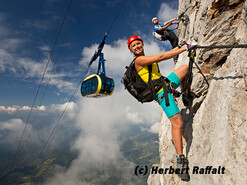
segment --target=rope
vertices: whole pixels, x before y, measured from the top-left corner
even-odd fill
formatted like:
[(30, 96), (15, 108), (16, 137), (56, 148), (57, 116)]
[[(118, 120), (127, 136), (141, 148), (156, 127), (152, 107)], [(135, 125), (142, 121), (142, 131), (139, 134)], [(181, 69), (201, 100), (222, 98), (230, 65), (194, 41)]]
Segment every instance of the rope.
[(127, 0), (124, 0), (124, 1), (119, 10), (116, 16), (115, 16), (114, 20), (109, 28), (107, 32), (107, 36), (108, 35), (116, 21), (119, 15), (125, 4)]
[(63, 26), (68, 13), (71, 5), (72, 4), (72, 0), (70, 0), (70, 2), (67, 9), (66, 13), (64, 17), (58, 33), (57, 35), (54, 43), (50, 54), (44, 71), (40, 82), (34, 98), (31, 109), (28, 116), (24, 129), (22, 133), (21, 138), (18, 144), (18, 146), (15, 153), (14, 160), (15, 161), (17, 156), (18, 150), (19, 152), (20, 145), (23, 139), (25, 131), (26, 131), (26, 128), (30, 118), (31, 114), (33, 110), (34, 106), (35, 103), (41, 87), (42, 81), (43, 83), (44, 77), (45, 75), (53, 53), (57, 42)]
[[(208, 86), (209, 88), (209, 84), (206, 78), (202, 72), (200, 68), (194, 60), (195, 54), (196, 56), (195, 52), (193, 57), (191, 54), (193, 54), (193, 53), (191, 53), (193, 51), (190, 51), (188, 56), (190, 57), (189, 66), (189, 70), (188, 74), (186, 78), (186, 88), (185, 86), (183, 90), (182, 90), (180, 94), (182, 94), (188, 87), (189, 82), (191, 78), (192, 71), (192, 67), (194, 63), (195, 64), (197, 68), (202, 75)], [(219, 48), (217, 49), (232, 48), (247, 48), (247, 44), (236, 44), (232, 45), (218, 45), (202, 46), (196, 46), (196, 48), (203, 49), (215, 49)]]
[[(47, 140), (43, 146), (41, 150), (37, 156), (38, 159), (42, 153), (45, 149), (49, 142), (55, 130), (61, 121), (71, 102), (81, 83), (82, 83), (85, 76), (89, 70), (90, 65), (88, 65), (86, 72), (85, 72), (77, 86), (69, 100), (64, 110), (58, 120), (55, 126), (49, 136)], [(119, 15), (127, 0), (124, 0), (124, 1), (117, 14), (115, 17), (115, 18), (107, 32), (103, 40), (103, 43), (111, 30)], [(99, 45), (98, 50), (100, 47)]]
[[(206, 78), (198, 65), (194, 60), (195, 55), (192, 57), (190, 57), (191, 53), (189, 53), (190, 60), (189, 63), (189, 72), (186, 78), (186, 87), (181, 91), (181, 95), (188, 87), (189, 81), (191, 79), (192, 69), (193, 64), (195, 64), (197, 68), (202, 75), (204, 79), (207, 84), (208, 88), (209, 86), (209, 84)], [(207, 48), (208, 49), (215, 49), (219, 48), (217, 49), (232, 48), (247, 48), (247, 44), (237, 44), (233, 45), (218, 45), (202, 46), (198, 46), (195, 48), (203, 49)]]
[(187, 89), (192, 79), (192, 72), (193, 64), (195, 64), (197, 68), (202, 75), (209, 89), (209, 84), (206, 77), (205, 76), (198, 65), (195, 61), (194, 59), (196, 55), (195, 49), (193, 52), (193, 50), (189, 52), (188, 57), (190, 58), (189, 61), (189, 69), (188, 74), (185, 80), (186, 84), (186, 85), (182, 90), (180, 93), (180, 95)]
[[(49, 78), (46, 84), (42, 97), (40, 101), (39, 106), (41, 106), (47, 90), (49, 85), (49, 83), (55, 70), (56, 65), (58, 61), (58, 56), (55, 61), (54, 59), (54, 64), (51, 72), (49, 76)], [(36, 112), (33, 123), (31, 125), (30, 131), (27, 138), (28, 140), (26, 141), (28, 141), (30, 137), (32, 132), (32, 128), (33, 128), (35, 124), (39, 113), (39, 108)], [(69, 31), (69, 29), (70, 27), (68, 27), (65, 33), (64, 40), (61, 42), (64, 43), (68, 35)], [(70, 23), (69, 23), (71, 27), (72, 22), (72, 17), (70, 20)], [(60, 50), (59, 49), (58, 54), (61, 50), (61, 47)], [(70, 10), (74, 13), (76, 13), (72, 11), (74, 10)], [(77, 1), (79, 2), (81, 0)], [(25, 143), (24, 144), (25, 146)]]
[(196, 46), (196, 48), (205, 49), (205, 48), (210, 49), (214, 49), (219, 48), (217, 49), (230, 48), (247, 48), (247, 44), (236, 44), (232, 45), (217, 45), (203, 46), (198, 46), (200, 45)]
[(207, 79), (201, 70), (197, 63), (194, 61), (194, 63), (199, 71), (203, 77), (203, 78), (205, 81), (209, 89), (209, 83)]
[(189, 61), (189, 68), (188, 75), (186, 77), (185, 81), (186, 85), (182, 90), (180, 93), (180, 95), (185, 92), (185, 91), (189, 86), (190, 80), (191, 82), (192, 75), (192, 71), (194, 60), (194, 58), (196, 55), (195, 49), (194, 51), (192, 50), (193, 51), (189, 51), (188, 57), (190, 58)]
[(47, 140), (43, 146), (41, 150), (37, 156), (38, 159), (48, 144), (55, 130), (62, 119), (70, 104), (72, 100), (80, 85), (83, 81), (84, 78), (87, 73), (88, 73), (89, 69), (90, 66), (88, 66), (84, 74), (80, 80), (72, 95), (66, 105), (64, 110), (63, 111), (56, 124), (49, 136)]

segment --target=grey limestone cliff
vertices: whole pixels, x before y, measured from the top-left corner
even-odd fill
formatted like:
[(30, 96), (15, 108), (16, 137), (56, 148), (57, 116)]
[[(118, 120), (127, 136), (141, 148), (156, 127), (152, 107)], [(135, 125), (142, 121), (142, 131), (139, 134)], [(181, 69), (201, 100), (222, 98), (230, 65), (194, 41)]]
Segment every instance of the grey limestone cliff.
[[(201, 69), (201, 73), (194, 65), (193, 72), (193, 79), (191, 89), (191, 95), (194, 97), (189, 107), (184, 107), (179, 97), (178, 103), (183, 119), (183, 140), (184, 152), (187, 156), (189, 160), (189, 173), (191, 178), (189, 182), (184, 182), (175, 174), (150, 174), (148, 180), (148, 185), (171, 184), (220, 184), (224, 185), (229, 184), (247, 184), (247, 48), (237, 48), (231, 49), (197, 49), (197, 55), (195, 61)], [(217, 45), (247, 44), (247, 1), (243, 0), (179, 0), (179, 8), (178, 15), (183, 14), (189, 18), (187, 24), (181, 22), (178, 29), (178, 36), (180, 40), (184, 37), (190, 42), (197, 42), (200, 46)], [(176, 153), (172, 143), (171, 130), (171, 124), (163, 113), (161, 120), (159, 135), (159, 142), (160, 164), (154, 164), (153, 167), (166, 168), (175, 167), (175, 157)], [(180, 55), (175, 68), (188, 63), (188, 58), (186, 53)], [(206, 171), (207, 166), (215, 169), (216, 174), (212, 174), (213, 171)], [(207, 78), (207, 84), (202, 75), (202, 74)]]

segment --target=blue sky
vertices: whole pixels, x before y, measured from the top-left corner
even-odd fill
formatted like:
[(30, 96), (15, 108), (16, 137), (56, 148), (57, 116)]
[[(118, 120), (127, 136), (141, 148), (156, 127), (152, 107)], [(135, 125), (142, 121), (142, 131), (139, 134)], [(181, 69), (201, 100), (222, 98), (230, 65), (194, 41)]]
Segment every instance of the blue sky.
[[(29, 139), (36, 146), (43, 145), (52, 130), (84, 73), (89, 62), (105, 33), (109, 28), (124, 0), (73, 0), (71, 7), (45, 75), (45, 83), (48, 79), (55, 63), (55, 69), (49, 81), (49, 85), (42, 103), (40, 101), (45, 85), (42, 85), (29, 122), (26, 121), (55, 39), (70, 1), (66, 0), (45, 0), (41, 1), (25, 0), (13, 0), (11, 1), (2, 1), (0, 8), (0, 82), (1, 86), (0, 95), (0, 144), (15, 152), (18, 143), (26, 125), (22, 145), (28, 138), (28, 133), (32, 133)], [(73, 135), (74, 131), (79, 134), (75, 141), (70, 144), (72, 150), (77, 150), (80, 155), (65, 172), (57, 175), (53, 181), (60, 180), (67, 184), (76, 179), (80, 180), (80, 173), (91, 171), (81, 166), (92, 166), (103, 167), (107, 164), (115, 163), (119, 166), (119, 161), (126, 162), (120, 150), (119, 136), (132, 124), (149, 124), (149, 132), (158, 133), (161, 114), (162, 110), (156, 103), (142, 104), (138, 102), (126, 91), (121, 83), (121, 78), (127, 65), (132, 61), (133, 57), (128, 50), (126, 42), (129, 36), (136, 34), (141, 36), (144, 41), (144, 47), (146, 55), (158, 54), (172, 48), (169, 43), (156, 41), (152, 35), (153, 26), (151, 21), (154, 16), (158, 16), (161, 22), (177, 17), (178, 1), (157, 1), (143, 0), (139, 1), (127, 0), (124, 7), (107, 38), (103, 51), (106, 62), (106, 74), (114, 79), (116, 87), (111, 97), (96, 99), (90, 99), (82, 98), (79, 91), (76, 94), (53, 137), (48, 146), (52, 147), (58, 145), (57, 141), (66, 142), (67, 136)], [(173, 59), (160, 63), (160, 69), (163, 75), (169, 74), (173, 67)], [(88, 74), (96, 73), (97, 61), (92, 64)], [(39, 109), (39, 113), (36, 122), (34, 121), (35, 114)]]
[[(31, 105), (50, 53), (70, 0), (53, 0), (35, 1), (27, 0), (21, 1), (15, 0), (1, 2), (0, 13), (0, 40), (1, 44), (0, 49), (0, 81), (1, 85), (0, 98), (0, 105), (8, 106), (17, 105)], [(64, 103), (70, 96), (85, 67), (79, 64), (83, 59), (82, 52), (86, 47), (96, 46), (90, 50), (96, 50), (97, 46), (109, 28), (123, 2), (122, 0), (110, 0), (106, 1), (94, 0), (73, 0), (72, 4), (67, 18), (61, 33), (48, 68), (47, 78), (51, 71), (54, 63), (56, 63), (56, 68), (49, 87), (45, 95), (44, 104), (60, 103)], [(120, 39), (124, 40), (133, 34), (138, 34), (148, 40), (153, 39), (151, 34), (152, 30), (152, 25), (151, 20), (153, 16), (157, 16), (162, 3), (166, 1), (157, 1), (154, 3), (147, 0), (139, 1), (128, 0), (118, 18), (107, 38), (106, 44), (111, 45)], [(177, 2), (172, 1), (166, 5), (172, 9), (177, 7)], [(93, 51), (91, 53), (87, 53), (88, 57), (93, 55)], [(40, 94), (43, 93), (41, 88)]]

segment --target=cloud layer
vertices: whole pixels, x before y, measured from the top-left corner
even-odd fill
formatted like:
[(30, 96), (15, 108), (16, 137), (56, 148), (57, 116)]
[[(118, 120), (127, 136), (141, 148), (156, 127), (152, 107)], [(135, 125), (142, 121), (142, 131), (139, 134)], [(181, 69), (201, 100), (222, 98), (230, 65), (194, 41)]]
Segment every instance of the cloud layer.
[[(146, 124), (150, 125), (150, 132), (157, 133), (162, 110), (157, 103), (153, 102), (153, 103), (142, 104), (138, 102), (124, 89), (123, 84), (120, 83), (125, 68), (133, 59), (133, 57), (128, 50), (126, 44), (126, 40), (120, 39), (110, 45), (105, 45), (104, 50), (105, 58), (107, 61), (106, 65), (107, 69), (107, 75), (114, 78), (116, 85), (115, 91), (111, 97), (95, 99), (90, 99), (82, 98), (78, 103), (80, 112), (77, 116), (76, 126), (80, 131), (81, 133), (72, 148), (78, 151), (80, 155), (77, 159), (75, 159), (68, 170), (57, 174), (48, 184), (58, 184), (60, 183), (73, 185), (78, 184), (88, 184), (84, 181), (90, 174), (93, 178), (95, 168), (103, 171), (112, 165), (117, 168), (117, 166), (124, 167), (119, 169), (122, 173), (131, 178), (133, 177), (133, 173), (134, 165), (126, 160), (123, 156), (120, 150), (120, 145), (118, 139), (121, 133), (128, 128), (130, 124)], [(150, 41), (144, 42), (147, 55), (154, 55), (162, 52), (157, 43)], [(82, 59), (79, 63), (83, 66), (87, 65), (88, 61), (97, 45), (94, 45), (88, 48), (84, 48), (82, 52)], [(166, 74), (170, 73), (174, 62), (170, 60), (161, 65), (161, 71)], [(96, 65), (92, 67), (92, 71), (96, 69)]]
[[(134, 164), (125, 159), (120, 149), (120, 145), (119, 136), (132, 124), (149, 124), (151, 132), (157, 133), (162, 110), (157, 103), (142, 104), (138, 102), (126, 91), (121, 83), (121, 78), (124, 72), (125, 66), (129, 65), (134, 58), (130, 53), (127, 47), (126, 38), (120, 38), (110, 44), (106, 44), (103, 50), (106, 61), (106, 75), (114, 78), (116, 84), (115, 91), (111, 97), (99, 99), (90, 99), (82, 98), (78, 92), (75, 102), (71, 102), (70, 106), (65, 115), (60, 125), (67, 129), (56, 129), (55, 134), (56, 139), (51, 141), (51, 147), (60, 144), (55, 141), (61, 141), (65, 142), (70, 132), (76, 130), (80, 132), (79, 136), (71, 146), (71, 150), (76, 150), (80, 155), (73, 161), (68, 169), (61, 167), (56, 168), (56, 175), (46, 184), (79, 185), (87, 185), (86, 179), (92, 177), (97, 174), (97, 170), (102, 173), (106, 169), (111, 166), (115, 168), (123, 174), (123, 178), (132, 178), (133, 173)], [(36, 47), (42, 55), (38, 60), (31, 57), (17, 55), (16, 51), (26, 44), (27, 40), (11, 35), (7, 35), (9, 28), (6, 26), (0, 28), (0, 35), (6, 39), (0, 39), (0, 72), (8, 72), (22, 79), (30, 78), (39, 79), (42, 75), (45, 64), (46, 66), (49, 48), (45, 45), (40, 45)], [(30, 110), (30, 106), (22, 106), (15, 105), (11, 106), (0, 106), (0, 138), (2, 143), (11, 145), (20, 139), (21, 132), (25, 126), (25, 119)], [(34, 111), (39, 110), (39, 118), (34, 128), (29, 122), (27, 126), (27, 131), (32, 130), (31, 140), (33, 144), (40, 143), (44, 143), (56, 123), (58, 118), (64, 110), (66, 103), (62, 104), (53, 104), (49, 106), (34, 107)], [(73, 91), (76, 84), (69, 79), (72, 75), (67, 71), (55, 71), (50, 81), (50, 85), (57, 88), (62, 92), (69, 92)], [(156, 43), (150, 35), (141, 35), (144, 41), (145, 51), (146, 55), (153, 55), (161, 53), (165, 51), (164, 47), (170, 43)], [(85, 47), (82, 50), (78, 68), (85, 68), (97, 48), (98, 44), (92, 44), (91, 46)], [(177, 10), (172, 8), (167, 4), (163, 2), (157, 15), (162, 19), (167, 20), (176, 17)], [(160, 63), (160, 70), (163, 75), (167, 75), (172, 71), (173, 63), (172, 59)], [(96, 73), (97, 61), (90, 67), (90, 73)], [(25, 25), (29, 27), (41, 26), (26, 21)], [(0, 14), (0, 23), (5, 22), (5, 15)], [(48, 72), (52, 72), (52, 67), (48, 66)], [(46, 26), (39, 29), (45, 30)], [(142, 33), (139, 29), (137, 33)]]
[[(48, 184), (67, 184), (74, 185), (78, 184), (87, 185), (86, 177), (95, 175), (93, 172), (95, 168), (103, 170), (111, 165), (115, 167), (119, 166), (122, 173), (131, 179), (133, 176), (134, 165), (126, 160), (121, 153), (118, 139), (121, 133), (127, 128), (129, 124), (146, 124), (150, 125), (150, 132), (154, 133), (158, 133), (161, 114), (162, 110), (156, 103), (142, 104), (138, 102), (125, 90), (120, 82), (124, 71), (124, 67), (130, 64), (133, 58), (128, 49), (126, 43), (126, 39), (119, 39), (112, 44), (113, 45), (106, 44), (103, 51), (106, 61), (107, 75), (114, 78), (116, 84), (116, 89), (112, 96), (104, 99), (81, 99), (78, 103), (80, 112), (77, 118), (76, 125), (81, 132), (79, 137), (74, 144), (72, 148), (80, 152), (79, 158), (75, 159), (68, 170), (57, 174)], [(146, 55), (153, 55), (165, 52), (158, 43), (153, 41), (150, 37), (143, 35), (145, 51)], [(158, 14), (160, 17), (168, 19), (176, 17), (177, 10), (172, 9), (166, 3), (162, 4)], [(79, 63), (79, 64), (86, 67), (97, 45), (96, 44), (82, 49), (82, 58)], [(163, 75), (167, 75), (172, 71), (173, 65), (173, 59), (160, 63), (160, 69)], [(91, 72), (92, 71), (96, 70), (97, 65), (93, 63)]]

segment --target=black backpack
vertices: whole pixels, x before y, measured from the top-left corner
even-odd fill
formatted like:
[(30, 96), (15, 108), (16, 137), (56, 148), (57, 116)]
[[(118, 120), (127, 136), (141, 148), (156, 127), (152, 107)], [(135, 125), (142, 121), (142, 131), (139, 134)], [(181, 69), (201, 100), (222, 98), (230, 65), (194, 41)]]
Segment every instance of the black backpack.
[(151, 80), (152, 68), (152, 64), (148, 65), (149, 76), (149, 80), (146, 84), (138, 74), (135, 68), (135, 62), (134, 64), (135, 58), (128, 67), (127, 65), (126, 67), (126, 71), (123, 76), (121, 81), (132, 96), (134, 96), (138, 101), (142, 103), (149, 102), (155, 100), (155, 96), (158, 91), (163, 87), (164, 91), (164, 96), (161, 98), (165, 97), (167, 107), (168, 106), (169, 106), (168, 96), (166, 86), (166, 82), (168, 79), (164, 80), (166, 79), (162, 76), (160, 79)]

